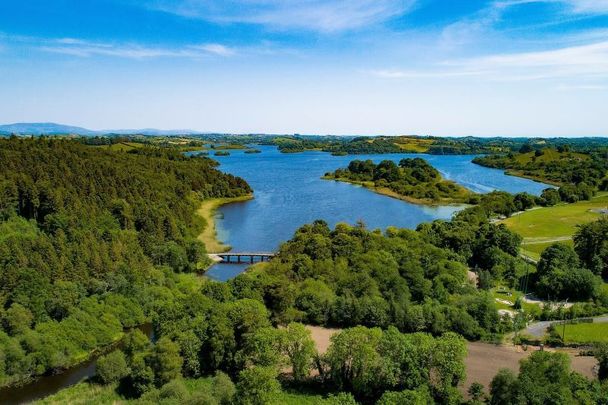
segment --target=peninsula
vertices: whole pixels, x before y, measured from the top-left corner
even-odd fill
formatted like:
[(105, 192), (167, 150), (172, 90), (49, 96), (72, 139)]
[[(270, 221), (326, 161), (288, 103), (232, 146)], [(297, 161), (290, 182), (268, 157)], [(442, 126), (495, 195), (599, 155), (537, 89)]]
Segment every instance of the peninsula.
[(353, 160), (347, 168), (328, 173), (323, 176), (323, 179), (341, 181), (361, 185), (378, 193), (417, 204), (445, 204), (468, 203), (475, 194), (454, 182), (444, 179), (438, 170), (420, 158), (407, 158), (402, 160), (397, 164), (390, 160), (385, 160), (376, 165), (370, 160)]

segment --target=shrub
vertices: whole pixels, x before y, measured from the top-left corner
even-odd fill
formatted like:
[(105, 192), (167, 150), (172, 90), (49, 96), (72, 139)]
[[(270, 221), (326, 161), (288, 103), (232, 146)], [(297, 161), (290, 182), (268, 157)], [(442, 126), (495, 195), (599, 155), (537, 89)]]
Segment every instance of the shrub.
[(103, 384), (109, 384), (118, 381), (129, 374), (129, 371), (124, 354), (121, 350), (117, 350), (107, 355), (102, 357), (97, 361), (96, 370), (97, 375)]

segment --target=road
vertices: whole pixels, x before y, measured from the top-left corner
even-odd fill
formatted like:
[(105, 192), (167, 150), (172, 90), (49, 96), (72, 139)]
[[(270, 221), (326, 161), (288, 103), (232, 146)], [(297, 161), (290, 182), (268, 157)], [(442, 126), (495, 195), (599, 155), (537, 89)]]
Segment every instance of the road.
[[(542, 321), (531, 324), (525, 329), (526, 333), (534, 337), (542, 338), (545, 334), (547, 329), (551, 324), (555, 324), (561, 322), (559, 319), (555, 321)], [(594, 317), (594, 323), (608, 323), (608, 315), (602, 315), (604, 316)]]

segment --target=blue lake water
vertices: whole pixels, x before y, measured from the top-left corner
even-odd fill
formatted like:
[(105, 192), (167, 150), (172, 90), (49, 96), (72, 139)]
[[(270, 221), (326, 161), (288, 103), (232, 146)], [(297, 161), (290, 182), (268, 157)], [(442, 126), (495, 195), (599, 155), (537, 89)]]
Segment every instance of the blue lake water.
[[(463, 207), (453, 206), (441, 206), (433, 207), (417, 205), (377, 194), (360, 186), (320, 179), (326, 173), (348, 165), (350, 161), (358, 159), (370, 159), (376, 162), (387, 159), (396, 161), (408, 157), (422, 157), (441, 172), (444, 177), (459, 183), (473, 191), (481, 193), (499, 190), (515, 193), (525, 191), (538, 196), (548, 185), (521, 178), (506, 175), (500, 170), (482, 167), (472, 163), (473, 156), (447, 156), (412, 154), (402, 154), (333, 156), (323, 152), (307, 152), (295, 154), (282, 154), (273, 146), (255, 146), (263, 152), (256, 154), (246, 154), (241, 151), (232, 151), (229, 157), (212, 157), (221, 163), (220, 170), (242, 177), (250, 184), (254, 191), (254, 200), (230, 204), (219, 208), (216, 221), (219, 239), (230, 245), (237, 252), (268, 252), (276, 250), (281, 243), (291, 238), (298, 227), (318, 219), (326, 220), (332, 227), (338, 222), (355, 223), (361, 219), (370, 229), (392, 226), (414, 228), (419, 224), (437, 219), (448, 219)], [(242, 272), (246, 265), (216, 265), (206, 274), (220, 280), (226, 280)]]

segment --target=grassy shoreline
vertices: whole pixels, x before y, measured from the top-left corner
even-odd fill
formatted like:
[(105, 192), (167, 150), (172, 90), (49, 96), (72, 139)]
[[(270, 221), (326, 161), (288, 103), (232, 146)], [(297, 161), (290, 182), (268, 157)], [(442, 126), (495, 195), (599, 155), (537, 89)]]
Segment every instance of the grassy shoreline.
[(444, 205), (467, 205), (464, 200), (456, 199), (442, 199), (438, 200), (420, 199), (402, 195), (386, 187), (377, 187), (371, 182), (354, 181), (343, 177), (338, 178), (331, 176), (322, 176), (322, 179), (343, 182), (362, 186), (378, 194), (419, 205), (435, 206)]
[(219, 253), (226, 252), (232, 248), (217, 239), (217, 233), (215, 221), (215, 216), (217, 209), (223, 205), (238, 202), (247, 201), (253, 199), (253, 194), (248, 194), (250, 195), (230, 198), (219, 198), (206, 200), (202, 202), (197, 211), (198, 215), (204, 219), (205, 226), (202, 232), (198, 235), (198, 239), (204, 244), (207, 252), (210, 253)]
[[(547, 179), (540, 176), (527, 175), (522, 171), (517, 170), (513, 169), (502, 169), (506, 175), (522, 178), (549, 185), (560, 187), (563, 185), (562, 183)], [(483, 166), (486, 167), (488, 166)]]

